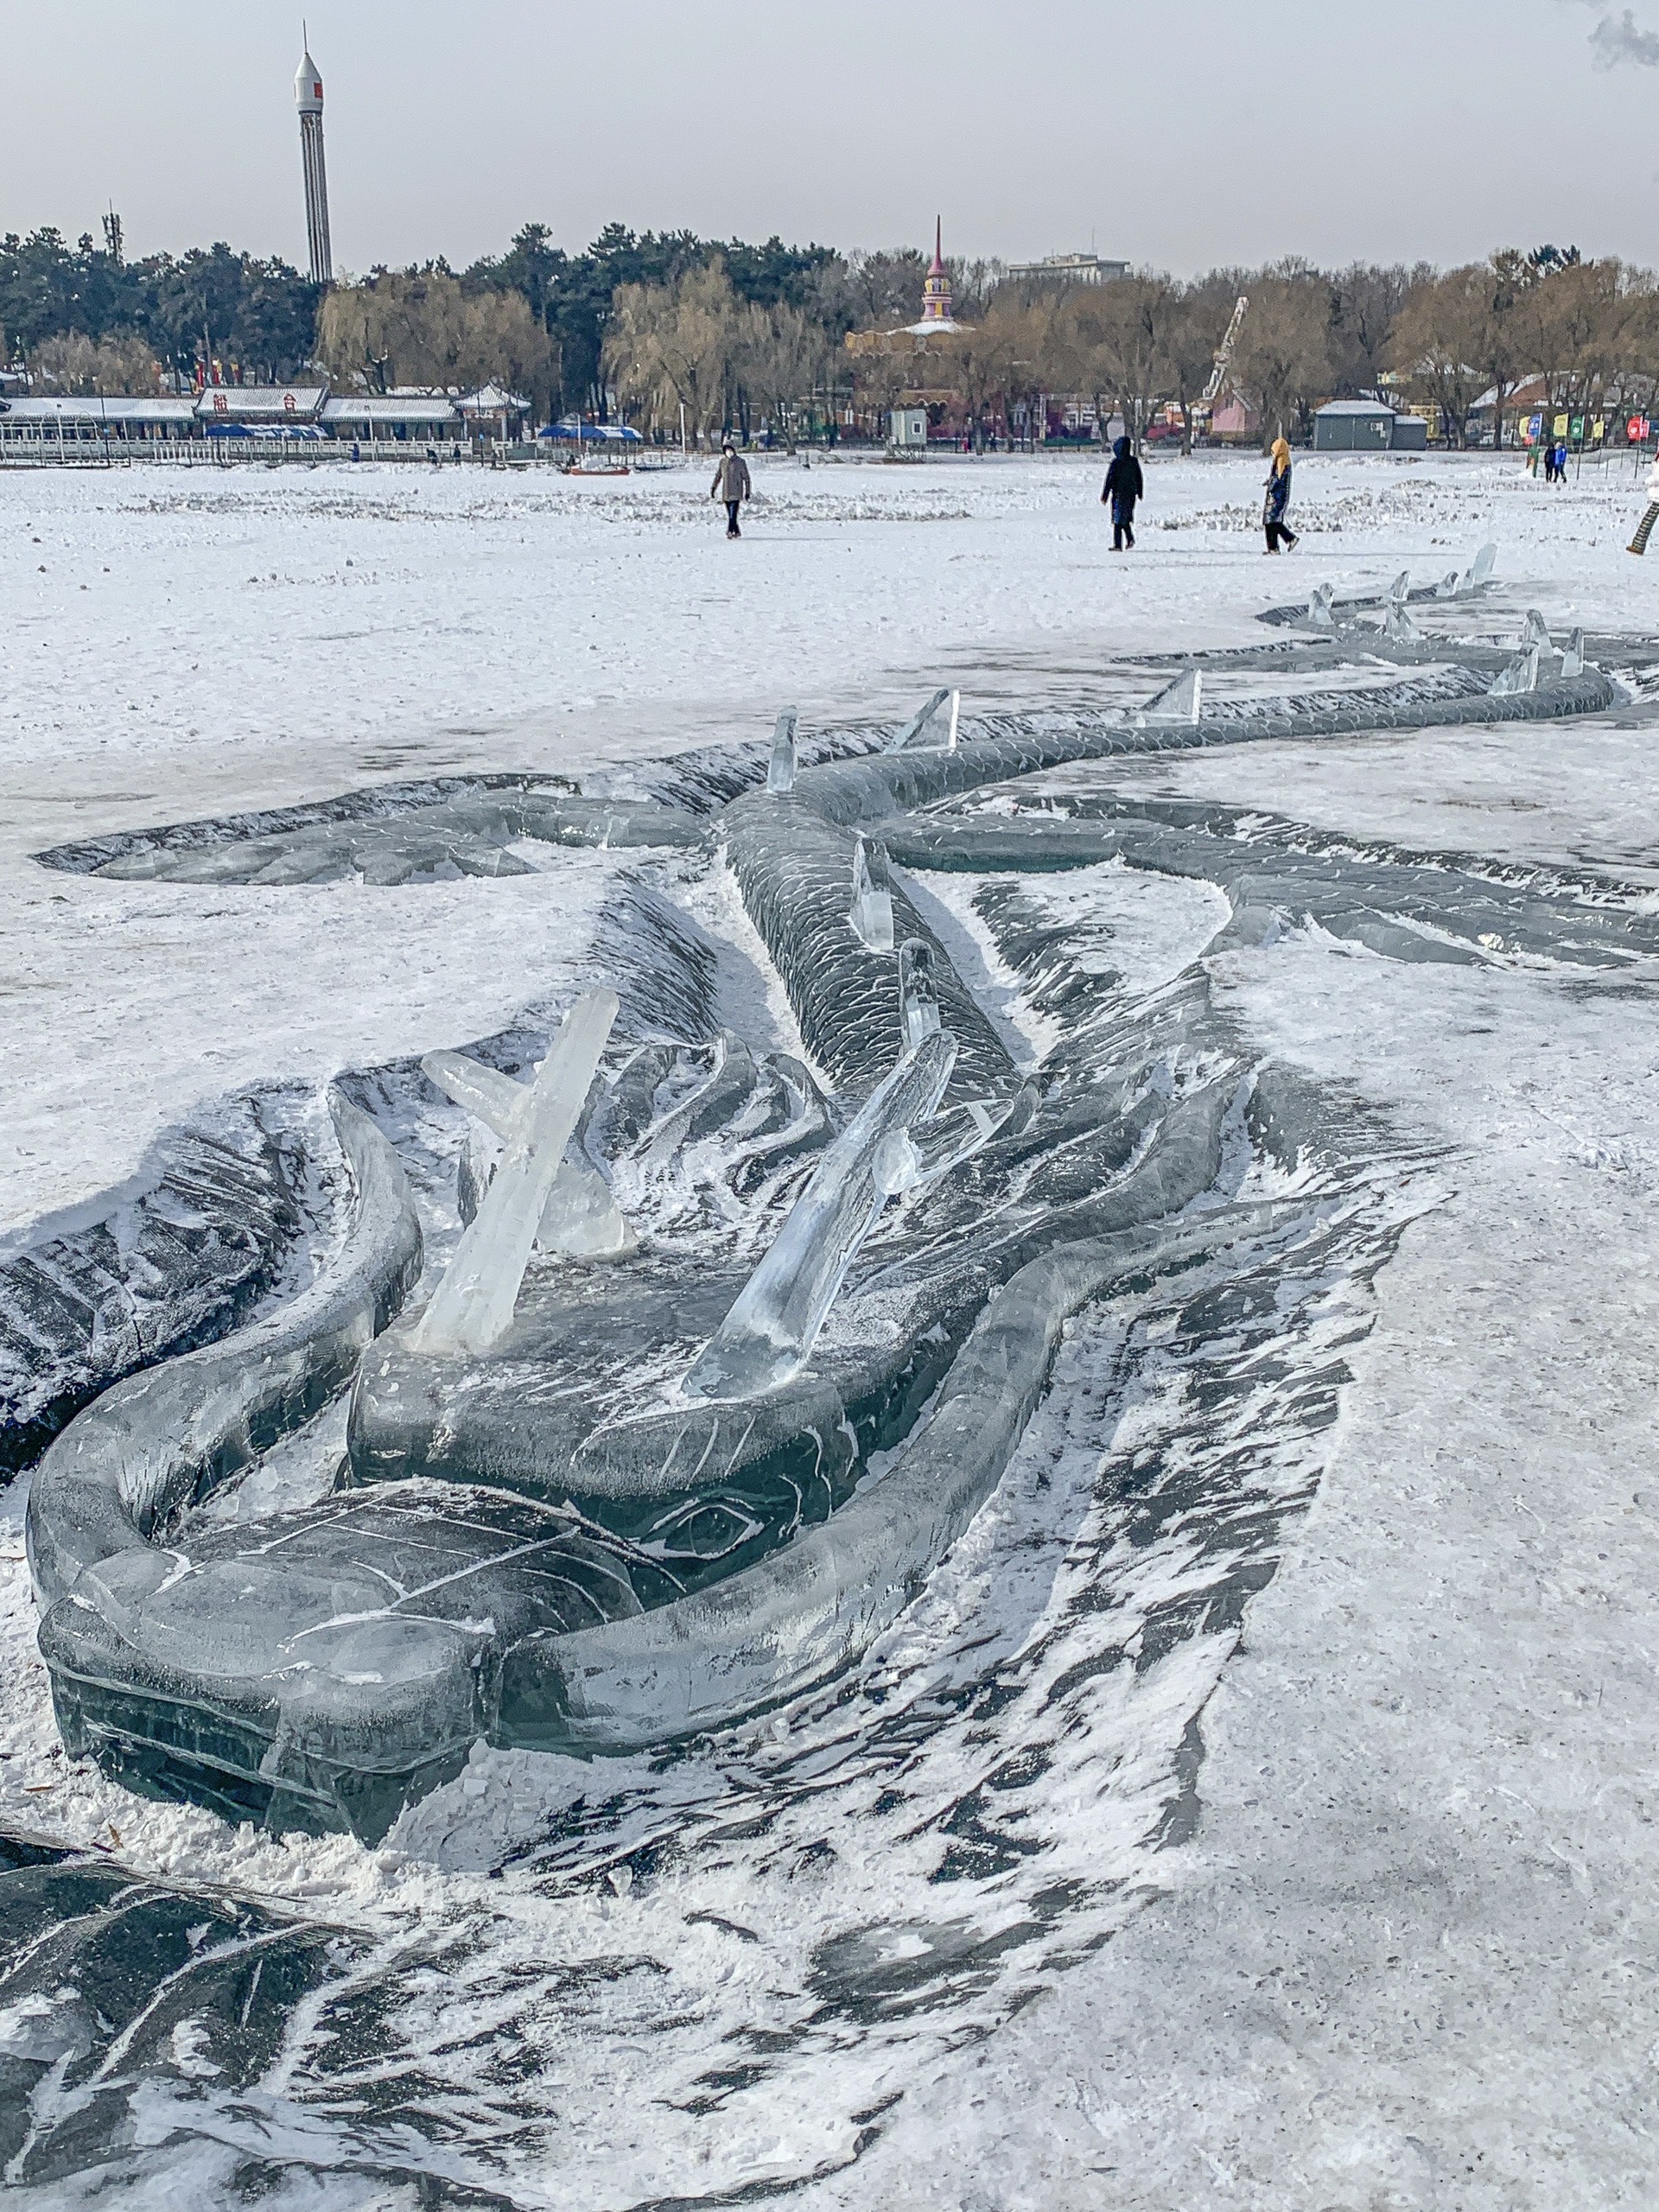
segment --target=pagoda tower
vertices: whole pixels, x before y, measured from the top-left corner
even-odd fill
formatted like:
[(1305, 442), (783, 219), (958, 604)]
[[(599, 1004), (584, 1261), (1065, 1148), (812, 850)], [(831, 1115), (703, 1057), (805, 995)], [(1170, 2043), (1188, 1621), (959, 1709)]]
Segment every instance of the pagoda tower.
[(936, 248), (931, 265), (925, 279), (922, 329), (931, 325), (950, 325), (953, 323), (951, 284), (942, 257), (942, 219), (936, 217)]
[(296, 76), (296, 95), (300, 121), (311, 282), (325, 288), (332, 283), (332, 263), (323, 137), (323, 86), (319, 71), (307, 49)]

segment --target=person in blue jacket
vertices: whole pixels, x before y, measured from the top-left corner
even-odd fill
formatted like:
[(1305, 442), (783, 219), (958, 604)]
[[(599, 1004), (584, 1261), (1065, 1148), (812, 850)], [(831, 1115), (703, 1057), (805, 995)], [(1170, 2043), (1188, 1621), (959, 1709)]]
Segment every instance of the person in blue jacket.
[(1299, 543), (1299, 535), (1289, 529), (1287, 518), (1292, 479), (1291, 449), (1287, 441), (1281, 436), (1273, 443), (1271, 472), (1266, 486), (1263, 518), (1267, 543), (1266, 550), (1269, 555), (1279, 553), (1282, 547), (1292, 549)]
[(1135, 549), (1134, 518), (1136, 504), (1144, 494), (1144, 475), (1127, 435), (1117, 439), (1103, 490), (1102, 502), (1111, 505), (1115, 552)]

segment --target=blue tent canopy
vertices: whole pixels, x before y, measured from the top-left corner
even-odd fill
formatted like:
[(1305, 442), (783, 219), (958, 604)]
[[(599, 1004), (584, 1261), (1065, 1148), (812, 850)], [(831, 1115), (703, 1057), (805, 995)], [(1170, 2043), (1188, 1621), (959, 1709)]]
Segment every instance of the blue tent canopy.
[(204, 427), (206, 435), (211, 437), (229, 437), (321, 442), (327, 434), (315, 425), (299, 424), (253, 425), (239, 423), (208, 422)]
[(567, 418), (540, 431), (539, 435), (543, 438), (571, 442), (643, 443), (640, 434), (629, 425), (612, 423), (599, 424), (582, 422), (577, 418)]

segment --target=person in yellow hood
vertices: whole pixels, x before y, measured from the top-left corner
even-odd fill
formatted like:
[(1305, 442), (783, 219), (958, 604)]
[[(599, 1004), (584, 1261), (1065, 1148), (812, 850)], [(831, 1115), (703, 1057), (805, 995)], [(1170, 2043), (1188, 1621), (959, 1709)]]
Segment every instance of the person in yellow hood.
[(1287, 518), (1292, 478), (1291, 449), (1287, 441), (1281, 436), (1275, 441), (1271, 448), (1272, 468), (1266, 486), (1263, 518), (1268, 554), (1277, 554), (1282, 548), (1294, 549), (1300, 536), (1288, 527)]

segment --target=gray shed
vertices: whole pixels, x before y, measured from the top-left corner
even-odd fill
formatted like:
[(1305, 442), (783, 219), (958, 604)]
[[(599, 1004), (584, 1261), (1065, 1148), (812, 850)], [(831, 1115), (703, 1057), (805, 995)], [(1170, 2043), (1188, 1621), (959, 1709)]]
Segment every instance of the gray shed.
[(1373, 401), (1335, 401), (1319, 410), (1314, 417), (1314, 451), (1420, 451), (1427, 448), (1427, 425), (1419, 416), (1398, 415), (1387, 404)]

